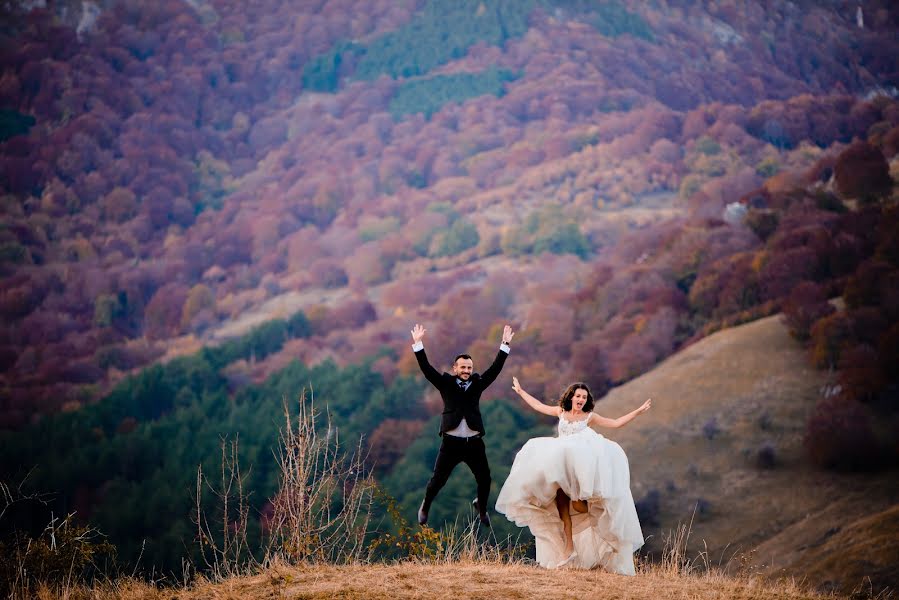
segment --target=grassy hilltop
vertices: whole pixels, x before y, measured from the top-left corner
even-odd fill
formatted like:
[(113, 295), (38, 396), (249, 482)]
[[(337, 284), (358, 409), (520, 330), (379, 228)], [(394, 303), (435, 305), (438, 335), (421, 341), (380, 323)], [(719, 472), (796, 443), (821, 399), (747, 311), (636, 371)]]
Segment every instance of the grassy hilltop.
[(317, 599), (344, 598), (410, 599), (415, 598), (530, 598), (553, 599), (587, 597), (601, 600), (617, 598), (642, 599), (663, 598), (701, 600), (711, 599), (756, 600), (776, 598), (780, 600), (803, 600), (823, 597), (787, 582), (770, 584), (750, 579), (740, 580), (717, 576), (694, 576), (652, 569), (633, 578), (599, 572), (549, 571), (528, 565), (461, 562), (438, 565), (408, 563), (372, 566), (276, 568), (256, 576), (238, 577), (216, 584), (204, 584), (190, 590), (163, 593), (140, 584), (122, 586), (108, 595), (126, 600), (155, 600), (163, 598), (190, 600), (210, 598), (234, 600), (248, 598), (264, 599), (287, 598)]
[[(788, 335), (780, 314), (716, 333), (682, 350), (636, 380), (615, 389), (597, 404), (598, 413), (616, 415), (646, 396), (654, 397), (653, 409), (633, 425), (607, 434), (623, 446), (630, 460), (634, 495), (642, 506), (646, 553), (636, 579), (595, 571), (547, 571), (520, 557), (504, 554), (481, 536), (479, 548), (468, 535), (443, 556), (384, 564), (273, 566), (184, 588), (162, 589), (124, 578), (93, 589), (91, 597), (140, 598), (369, 598), (478, 597), (563, 598), (586, 596), (600, 598), (814, 598), (823, 593), (864, 597), (894, 589), (899, 579), (899, 509), (894, 471), (869, 476), (821, 472), (802, 460), (803, 425), (828, 375), (810, 368), (802, 348)], [(656, 508), (645, 508), (651, 497), (657, 496)], [(773, 447), (773, 461), (764, 458)]]

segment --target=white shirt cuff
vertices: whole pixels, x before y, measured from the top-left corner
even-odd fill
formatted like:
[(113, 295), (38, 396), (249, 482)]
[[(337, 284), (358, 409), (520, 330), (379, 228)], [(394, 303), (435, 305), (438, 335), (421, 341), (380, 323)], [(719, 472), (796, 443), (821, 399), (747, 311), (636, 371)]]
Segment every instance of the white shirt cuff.
[(412, 345), (412, 348), (413, 352), (417, 352), (423, 349), (424, 348), (423, 343), (422, 341), (418, 341)]
[(510, 353), (510, 348), (509, 344), (501, 343), (500, 348), (500, 350), (508, 354)]

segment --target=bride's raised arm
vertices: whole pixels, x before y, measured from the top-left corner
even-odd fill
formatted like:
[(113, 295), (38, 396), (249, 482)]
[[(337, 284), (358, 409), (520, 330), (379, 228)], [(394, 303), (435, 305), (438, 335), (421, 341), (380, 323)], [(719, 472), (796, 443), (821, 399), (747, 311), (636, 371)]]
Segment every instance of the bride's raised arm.
[(561, 411), (561, 407), (557, 406), (550, 406), (545, 404), (521, 388), (521, 387), (517, 378), (513, 376), (512, 383), (513, 390), (532, 408), (536, 411), (548, 415), (558, 417)]
[(649, 410), (652, 402), (651, 399), (647, 399), (640, 407), (629, 413), (616, 419), (606, 418), (594, 412), (588, 419), (588, 424), (591, 428), (596, 429), (600, 427), (611, 428), (618, 428), (625, 425), (641, 414)]

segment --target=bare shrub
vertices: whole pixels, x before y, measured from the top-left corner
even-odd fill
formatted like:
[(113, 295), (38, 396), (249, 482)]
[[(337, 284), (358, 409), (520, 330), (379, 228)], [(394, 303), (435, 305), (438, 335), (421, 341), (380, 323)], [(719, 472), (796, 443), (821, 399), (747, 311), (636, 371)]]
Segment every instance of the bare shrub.
[[(200, 552), (206, 567), (213, 578), (219, 580), (275, 565), (310, 563), (344, 564), (358, 562), (366, 558), (365, 539), (370, 521), (375, 483), (366, 466), (361, 440), (351, 452), (344, 452), (337, 430), (327, 417), (323, 427), (319, 427), (313, 399), (307, 399), (305, 390), (299, 395), (298, 414), (292, 415), (286, 399), (283, 404), (285, 428), (281, 430), (277, 458), (280, 471), (279, 489), (270, 501), (271, 509), (263, 515), (262, 530), (268, 538), (260, 544), (262, 559), (257, 561), (247, 535), (250, 507), (238, 458), (238, 441), (222, 442), (222, 461), (219, 484), (212, 487), (200, 466), (197, 477), (195, 523), (197, 527)], [(207, 518), (203, 501), (204, 486), (213, 492), (220, 513), (213, 524)]]
[(776, 451), (774, 445), (770, 442), (765, 442), (758, 450), (756, 454), (756, 466), (760, 469), (773, 469), (777, 463)]
[(704, 437), (708, 440), (712, 440), (718, 436), (722, 432), (717, 422), (717, 418), (713, 416), (708, 419), (702, 428), (702, 433)]
[[(39, 588), (66, 598), (71, 589), (92, 581), (97, 570), (96, 560), (100, 557), (114, 558), (115, 549), (95, 528), (74, 523), (74, 512), (63, 518), (51, 516), (50, 521), (39, 534), (33, 535), (29, 532), (18, 528), (20, 523), (13, 522), (11, 533), (0, 540), (0, 596), (12, 599), (35, 597)], [(0, 482), (1, 503), (0, 520), (14, 518), (17, 506), (32, 503), (46, 505), (48, 499), (36, 494), (25, 495), (18, 489), (10, 488), (6, 483)], [(4, 530), (11, 524), (4, 521)]]
[(660, 492), (656, 489), (651, 489), (640, 499), (635, 502), (635, 506), (640, 523), (646, 526), (659, 526), (660, 501), (661, 497)]
[[(200, 547), (200, 553), (205, 564), (215, 578), (220, 579), (241, 574), (245, 569), (254, 565), (255, 560), (249, 548), (247, 533), (249, 506), (244, 488), (245, 477), (241, 472), (238, 456), (238, 440), (227, 442), (222, 440), (220, 481), (218, 487), (212, 486), (207, 477), (203, 474), (202, 465), (198, 467), (196, 483), (196, 497), (195, 522), (198, 532), (197, 540)], [(221, 510), (220, 519), (215, 530), (205, 514), (202, 501), (204, 486), (208, 488), (215, 497)], [(222, 531), (219, 535), (218, 525)]]
[(286, 400), (284, 404), (285, 429), (281, 431), (278, 461), (281, 475), (280, 488), (272, 500), (273, 514), (267, 525), (270, 536), (266, 552), (266, 562), (275, 560), (291, 563), (310, 562), (351, 563), (365, 558), (365, 538), (370, 520), (375, 483), (366, 467), (361, 438), (352, 453), (345, 453), (340, 444), (338, 431), (327, 418), (325, 429), (319, 431), (316, 426), (317, 415), (312, 397), (307, 401), (305, 391), (299, 397), (299, 412), (295, 418), (291, 416)]

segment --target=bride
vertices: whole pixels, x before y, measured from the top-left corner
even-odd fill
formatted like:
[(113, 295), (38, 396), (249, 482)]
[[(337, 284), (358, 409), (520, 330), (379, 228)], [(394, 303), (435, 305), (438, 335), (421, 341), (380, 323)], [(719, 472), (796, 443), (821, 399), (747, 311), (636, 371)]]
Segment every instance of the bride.
[(620, 446), (594, 430), (601, 427), (615, 428), (623, 426), (651, 407), (650, 399), (637, 409), (617, 419), (606, 418), (592, 412), (594, 398), (585, 383), (572, 383), (563, 394), (557, 407), (546, 405), (522, 389), (517, 378), (513, 377), (513, 389), (535, 411), (558, 418), (558, 438), (542, 437), (529, 440), (516, 455), (509, 475), (498, 496), (495, 509), (520, 527), (528, 526), (536, 541), (536, 560), (542, 567), (553, 568), (566, 566), (590, 569), (598, 566), (612, 572), (628, 575), (635, 575), (633, 554), (644, 542), (631, 493), (628, 461)]

